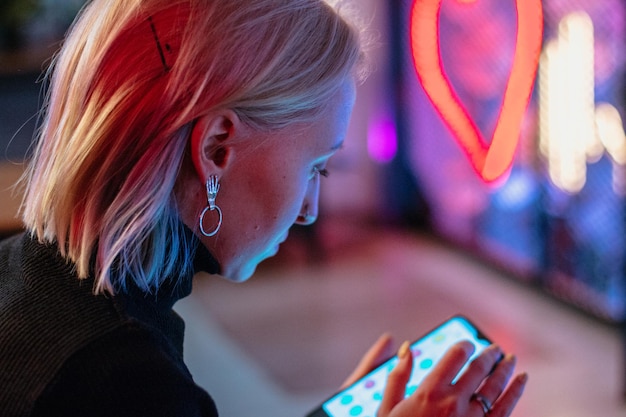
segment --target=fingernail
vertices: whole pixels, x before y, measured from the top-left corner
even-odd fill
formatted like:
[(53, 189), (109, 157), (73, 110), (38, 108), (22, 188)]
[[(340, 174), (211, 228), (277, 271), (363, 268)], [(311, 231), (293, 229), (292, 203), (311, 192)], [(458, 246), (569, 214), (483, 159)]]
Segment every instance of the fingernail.
[(410, 345), (408, 341), (404, 341), (406, 342), (403, 342), (398, 351), (398, 355), (399, 359), (403, 359), (407, 354), (410, 350)]
[(505, 356), (501, 349), (499, 345), (494, 345), (496, 344), (492, 345), (488, 348), (490, 352), (497, 357), (497, 360), (498, 362), (502, 360)]
[(519, 377), (519, 381), (523, 384), (525, 384), (528, 380), (528, 374), (525, 372), (523, 372)]
[(501, 352), (500, 346), (495, 344), (492, 345), (487, 348), (492, 351), (497, 353)]

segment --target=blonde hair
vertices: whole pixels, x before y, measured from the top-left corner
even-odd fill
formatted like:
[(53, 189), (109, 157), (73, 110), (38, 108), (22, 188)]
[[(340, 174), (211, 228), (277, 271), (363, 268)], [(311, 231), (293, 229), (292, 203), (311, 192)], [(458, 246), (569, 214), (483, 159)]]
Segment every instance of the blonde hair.
[(258, 129), (279, 129), (292, 123), (312, 120), (342, 83), (354, 74), (362, 55), (359, 31), (323, 0), (95, 0), (81, 11), (50, 71), (50, 85), (40, 137), (27, 173), (23, 217), (26, 227), (41, 241), (56, 242), (62, 254), (75, 263), (79, 278), (95, 275), (95, 293), (125, 290), (129, 278), (145, 291), (155, 291), (165, 277), (186, 275), (191, 269), (193, 248), (184, 240), (173, 191), (182, 163), (193, 121), (214, 108), (232, 108), (244, 122)]

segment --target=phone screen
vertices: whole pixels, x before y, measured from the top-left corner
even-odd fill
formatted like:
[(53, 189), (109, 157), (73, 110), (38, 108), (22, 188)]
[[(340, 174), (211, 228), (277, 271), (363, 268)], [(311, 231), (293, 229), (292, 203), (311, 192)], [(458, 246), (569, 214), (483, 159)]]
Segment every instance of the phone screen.
[[(469, 340), (474, 344), (476, 349), (470, 360), (479, 355), (491, 342), (466, 318), (456, 315), (411, 345), (411, 349), (414, 359), (414, 365), (411, 377), (407, 385), (406, 396), (412, 395), (424, 378), (452, 345), (463, 340)], [(311, 413), (308, 417), (349, 417), (353, 416), (364, 417), (374, 417), (380, 405), (387, 377), (398, 361), (397, 355), (386, 362), (348, 388), (332, 397), (323, 403), (320, 408)]]

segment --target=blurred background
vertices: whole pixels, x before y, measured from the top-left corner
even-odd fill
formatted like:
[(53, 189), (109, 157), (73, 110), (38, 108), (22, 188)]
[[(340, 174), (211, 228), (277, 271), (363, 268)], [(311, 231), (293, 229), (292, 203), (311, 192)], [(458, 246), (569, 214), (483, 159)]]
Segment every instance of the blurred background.
[[(398, 345), (405, 339), (412, 340), (455, 313), (467, 315), (500, 345), (518, 355), (519, 369), (530, 372), (529, 386), (513, 416), (626, 416), (624, 344), (626, 273), (625, 207), (626, 179), (626, 138), (624, 132), (626, 64), (626, 4), (620, 0), (544, 0), (542, 49), (536, 81), (519, 130), (511, 167), (495, 182), (485, 182), (472, 166), (467, 155), (424, 90), (413, 63), (411, 31), (412, 0), (356, 0), (356, 8), (376, 41), (370, 52), (373, 72), (360, 87), (346, 145), (329, 163), (330, 178), (323, 180), (320, 218), (312, 228), (295, 227), (276, 257), (263, 263), (249, 283), (234, 285), (215, 277), (197, 276), (194, 293), (175, 307), (187, 321), (186, 360), (197, 382), (211, 392), (224, 416), (301, 416), (334, 392), (378, 335), (391, 331)], [(17, 214), (21, 194), (12, 185), (20, 176), (35, 132), (44, 84), (41, 76), (83, 0), (2, 0), (0, 14), (0, 236), (10, 235), (22, 229)], [(446, 78), (487, 145), (498, 123), (516, 49), (516, 0), (442, 0), (438, 33), (432, 33)]]

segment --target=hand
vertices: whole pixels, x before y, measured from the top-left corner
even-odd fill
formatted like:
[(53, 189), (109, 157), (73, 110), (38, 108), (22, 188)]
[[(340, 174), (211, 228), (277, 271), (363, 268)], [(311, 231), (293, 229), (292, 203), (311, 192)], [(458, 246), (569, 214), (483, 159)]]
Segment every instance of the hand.
[(390, 357), (391, 353), (390, 349), (392, 344), (392, 337), (386, 333), (379, 337), (379, 338), (370, 348), (362, 358), (355, 369), (347, 379), (343, 383), (339, 389), (344, 389), (351, 385), (379, 365), (386, 359)]
[[(474, 346), (468, 342), (462, 342), (453, 346), (444, 356), (441, 361), (423, 381), (419, 387), (412, 395), (405, 399), (406, 385), (409, 379), (413, 365), (413, 357), (407, 343), (399, 351), (400, 360), (389, 376), (381, 405), (378, 412), (378, 417), (430, 416), (447, 417), (483, 417), (488, 413), (489, 417), (502, 417), (509, 416), (522, 393), (527, 379), (526, 373), (517, 375), (506, 388), (515, 366), (515, 357), (511, 355), (503, 356), (498, 346), (492, 345), (473, 361), (453, 386), (453, 380), (474, 351)], [(485, 406), (491, 410), (484, 410), (480, 401), (474, 397), (476, 393), (486, 400)]]

